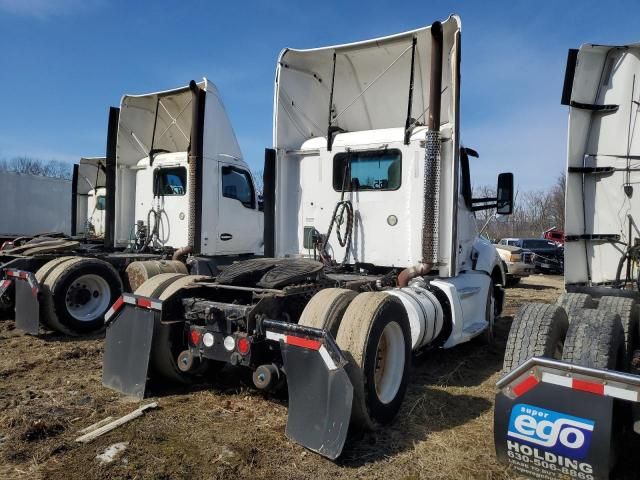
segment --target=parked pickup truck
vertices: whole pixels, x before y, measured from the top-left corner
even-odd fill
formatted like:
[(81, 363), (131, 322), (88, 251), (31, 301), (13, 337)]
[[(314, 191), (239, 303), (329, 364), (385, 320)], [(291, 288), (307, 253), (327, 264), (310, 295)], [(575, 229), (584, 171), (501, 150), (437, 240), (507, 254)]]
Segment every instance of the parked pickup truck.
[(532, 262), (534, 267), (534, 271), (545, 273), (563, 273), (564, 269), (564, 249), (552, 241), (541, 238), (505, 238), (498, 242), (500, 246), (508, 245), (522, 248), (525, 251), (533, 253)]
[(503, 262), (506, 274), (506, 287), (513, 286), (518, 284), (522, 278), (529, 276), (534, 270), (532, 259), (533, 255), (519, 247), (510, 245), (496, 244), (495, 246), (498, 253)]

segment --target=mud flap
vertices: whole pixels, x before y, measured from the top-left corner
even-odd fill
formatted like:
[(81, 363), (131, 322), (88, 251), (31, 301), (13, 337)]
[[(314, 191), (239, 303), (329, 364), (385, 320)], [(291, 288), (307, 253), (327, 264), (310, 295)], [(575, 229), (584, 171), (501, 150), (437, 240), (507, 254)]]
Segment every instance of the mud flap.
[(0, 297), (6, 293), (11, 285), (12, 282), (11, 279), (3, 279), (5, 280), (0, 280)]
[(335, 459), (341, 454), (347, 435), (351, 415), (353, 395), (353, 386), (344, 368), (347, 362), (330, 334), (321, 330), (273, 320), (264, 320), (263, 325), (267, 339), (280, 342), (288, 387), (289, 403), (286, 433), (287, 437), (297, 443), (330, 459)]
[(533, 478), (553, 479), (572, 478), (607, 479), (615, 462), (615, 436), (620, 430), (618, 414), (625, 410), (619, 408), (622, 401), (638, 402), (640, 390), (640, 376), (626, 374), (614, 371), (593, 369), (548, 359), (532, 358), (498, 381), (499, 392), (496, 397), (494, 420), (494, 439), (496, 451), (499, 460), (510, 465), (516, 473)]
[(7, 269), (6, 273), (8, 277), (13, 278), (15, 289), (15, 323), (17, 328), (33, 335), (38, 335), (40, 332), (40, 287), (33, 273), (25, 271), (13, 269)]
[(151, 348), (155, 323), (160, 321), (161, 313), (161, 302), (143, 297), (127, 294), (123, 294), (114, 304), (104, 317), (107, 325), (104, 351), (102, 381), (103, 385), (129, 396), (142, 400), (145, 393)]

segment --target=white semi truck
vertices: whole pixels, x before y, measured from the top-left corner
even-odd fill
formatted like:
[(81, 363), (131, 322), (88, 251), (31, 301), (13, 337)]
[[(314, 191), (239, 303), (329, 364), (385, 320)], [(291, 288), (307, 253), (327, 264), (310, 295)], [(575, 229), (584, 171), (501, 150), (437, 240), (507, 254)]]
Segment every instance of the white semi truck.
[(496, 198), (473, 199), (468, 156), (476, 153), (460, 146), (459, 118), (460, 56), (460, 20), (454, 16), (441, 23), (384, 38), (310, 50), (283, 50), (277, 62), (274, 109), (274, 148), (266, 151), (264, 182), (266, 258), (234, 263), (214, 278), (169, 274), (148, 280), (132, 295), (124, 294), (109, 311), (102, 383), (111, 388), (142, 399), (149, 377), (186, 383), (207, 371), (231, 364), (252, 370), (255, 387), (266, 390), (281, 386), (286, 375), (289, 396), (288, 437), (329, 458), (340, 456), (349, 426), (369, 428), (392, 421), (403, 402), (412, 352), (430, 348), (448, 348), (481, 336), (491, 339), (494, 320), (501, 310), (505, 278), (500, 259), (493, 245), (478, 236), (473, 211), (492, 207), (507, 215), (512, 209), (513, 175), (500, 174)]
[(553, 479), (557, 478), (608, 479), (617, 461), (624, 462), (619, 449), (632, 430), (640, 434), (639, 410), (640, 390), (638, 328), (638, 304), (640, 284), (640, 190), (640, 127), (638, 123), (640, 106), (640, 45), (608, 46), (587, 44), (569, 52), (562, 103), (569, 106), (565, 219), (565, 290), (555, 305), (532, 303), (524, 305), (514, 318), (508, 338), (504, 362), (505, 376), (499, 381), (495, 412), (495, 445), (499, 459), (510, 464), (515, 472), (535, 478)]
[[(107, 158), (82, 161), (74, 170), (72, 201), (73, 236), (61, 238), (39, 237), (1, 253), (0, 262), (6, 278), (0, 284), (0, 297), (15, 294), (15, 319), (18, 327), (36, 335), (42, 324), (67, 334), (84, 334), (103, 328), (105, 313), (122, 292), (137, 288), (138, 284), (158, 273), (177, 272), (214, 275), (219, 265), (260, 253), (262, 246), (262, 217), (252, 176), (243, 158), (233, 130), (215, 86), (205, 79), (182, 88), (142, 95), (125, 95), (119, 107), (110, 109)], [(87, 232), (102, 233), (103, 239), (87, 236)]]

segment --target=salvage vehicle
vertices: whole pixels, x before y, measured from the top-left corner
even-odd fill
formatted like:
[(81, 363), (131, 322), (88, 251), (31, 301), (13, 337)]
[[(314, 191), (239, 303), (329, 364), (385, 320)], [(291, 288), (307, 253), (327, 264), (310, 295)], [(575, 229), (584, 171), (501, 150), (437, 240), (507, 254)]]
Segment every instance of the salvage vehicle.
[(564, 246), (564, 232), (561, 230), (554, 227), (545, 231), (544, 230), (542, 237), (555, 243), (560, 246)]
[(528, 277), (534, 270), (531, 253), (524, 250), (520, 247), (498, 243), (499, 244), (493, 244), (503, 262), (506, 276), (506, 287), (514, 286), (519, 284), (522, 278)]
[[(42, 325), (70, 335), (86, 334), (103, 328), (105, 313), (124, 291), (131, 291), (148, 278), (165, 272), (216, 275), (219, 265), (260, 254), (262, 242), (262, 217), (252, 176), (243, 158), (233, 130), (217, 90), (211, 82), (204, 79), (199, 83), (193, 81), (186, 87), (143, 95), (124, 95), (119, 108), (110, 108), (106, 160), (92, 165), (82, 162), (74, 168), (71, 216), (73, 220), (72, 236), (59, 238), (40, 236), (0, 252), (0, 261), (5, 277), (0, 283), (0, 296), (8, 307), (12, 306), (15, 294), (15, 326), (36, 335)], [(87, 218), (94, 220), (93, 230), (104, 228), (103, 240), (87, 235)]]
[(495, 411), (495, 447), (499, 459), (510, 464), (516, 473), (544, 479), (565, 478), (600, 479), (609, 478), (616, 461), (631, 460), (620, 456), (620, 448), (634, 431), (640, 434), (640, 391), (638, 325), (640, 238), (636, 216), (640, 214), (640, 196), (634, 192), (640, 179), (640, 145), (637, 140), (640, 127), (636, 120), (640, 104), (640, 45), (610, 46), (587, 44), (569, 52), (562, 101), (569, 109), (569, 119), (565, 219), (565, 290), (555, 305), (532, 303), (525, 304), (514, 318), (507, 342), (504, 363), (505, 375), (498, 383)]
[(460, 20), (454, 16), (431, 26), (383, 38), (309, 50), (284, 49), (277, 61), (274, 110), (274, 149), (266, 149), (264, 174), (265, 258), (233, 263), (214, 278), (170, 276), (149, 279), (132, 295), (122, 295), (108, 316), (103, 369), (104, 386), (143, 399), (148, 378), (188, 383), (207, 371), (229, 365), (251, 369), (255, 386), (265, 391), (280, 387), (286, 379), (289, 398), (287, 437), (333, 460), (340, 455), (350, 426), (367, 429), (393, 421), (404, 399), (412, 352), (429, 348), (449, 348), (479, 336), (489, 341), (503, 301), (504, 271), (494, 246), (478, 235), (473, 211), (496, 208), (502, 214), (511, 214), (513, 199), (513, 174), (499, 174), (496, 198), (472, 198), (469, 156), (478, 154), (460, 146), (459, 113)]

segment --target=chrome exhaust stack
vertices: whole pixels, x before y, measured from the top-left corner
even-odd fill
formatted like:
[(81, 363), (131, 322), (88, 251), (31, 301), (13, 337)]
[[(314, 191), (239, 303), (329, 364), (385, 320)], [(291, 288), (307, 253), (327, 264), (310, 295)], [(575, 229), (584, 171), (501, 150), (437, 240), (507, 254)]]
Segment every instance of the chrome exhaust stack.
[(398, 286), (406, 287), (411, 279), (428, 273), (439, 264), (439, 208), (440, 186), (440, 158), (441, 140), (440, 129), (443, 49), (443, 31), (441, 22), (434, 22), (431, 27), (431, 56), (428, 127), (426, 135), (424, 187), (422, 234), (422, 262), (401, 272), (398, 278)]

